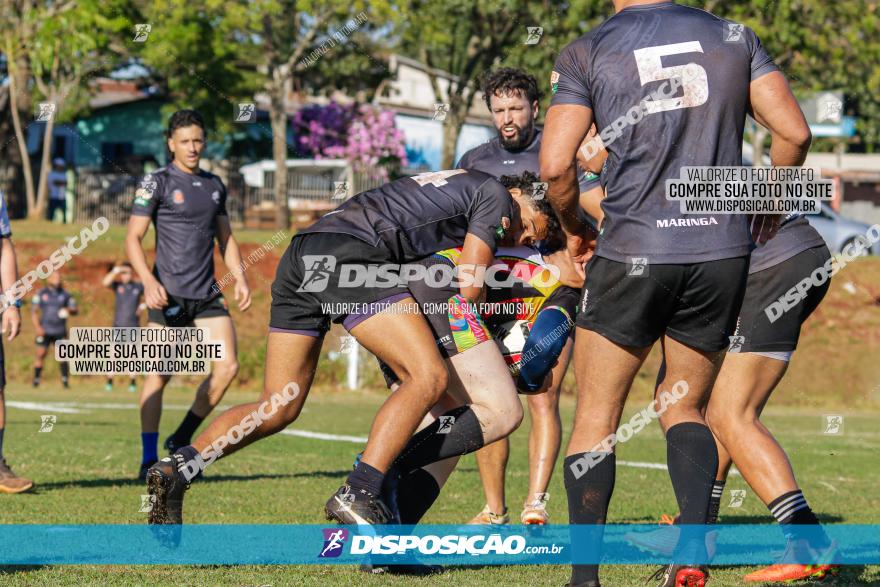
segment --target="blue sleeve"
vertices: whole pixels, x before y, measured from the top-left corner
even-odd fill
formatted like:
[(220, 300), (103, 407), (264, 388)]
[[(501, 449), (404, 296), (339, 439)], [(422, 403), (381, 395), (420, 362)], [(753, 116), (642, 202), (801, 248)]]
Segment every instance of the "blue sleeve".
[(12, 236), (11, 227), (9, 220), (5, 197), (1, 192), (0, 194), (0, 238), (8, 238)]
[(527, 393), (534, 393), (539, 391), (543, 385), (546, 377), (561, 354), (573, 326), (573, 321), (565, 310), (557, 306), (552, 306), (543, 309), (538, 313), (522, 351), (519, 375), (517, 379), (517, 388)]

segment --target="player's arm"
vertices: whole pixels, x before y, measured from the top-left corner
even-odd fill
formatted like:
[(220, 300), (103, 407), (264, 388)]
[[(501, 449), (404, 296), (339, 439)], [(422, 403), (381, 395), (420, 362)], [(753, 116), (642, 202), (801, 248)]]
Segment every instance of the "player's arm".
[(149, 269), (142, 241), (148, 230), (152, 220), (150, 216), (131, 215), (128, 226), (125, 243), (126, 251), (129, 261), (144, 285), (146, 302), (149, 308), (160, 309), (168, 305), (167, 293), (162, 285)]
[(540, 155), (541, 178), (548, 183), (547, 197), (554, 208), (566, 233), (570, 235), (583, 234), (585, 226), (578, 218), (577, 210), (579, 206), (577, 182), (576, 153), (592, 123), (592, 109), (583, 106), (572, 104), (551, 105), (546, 118)]
[(460, 293), (469, 303), (476, 304), (482, 302), (485, 296), (484, 280), (486, 269), (494, 260), (494, 253), (491, 247), (480, 237), (472, 233), (467, 233), (458, 265), (458, 279), (461, 284)]
[(248, 284), (243, 269), (239, 245), (233, 235), (228, 216), (217, 216), (216, 237), (222, 253), (225, 265), (235, 278), (235, 298), (241, 311), (245, 311), (251, 306), (251, 296)]
[(763, 75), (750, 83), (749, 92), (753, 118), (770, 132), (771, 139), (770, 156), (773, 166), (799, 166), (803, 164), (808, 153), (812, 137), (809, 127), (797, 101), (793, 94), (785, 77), (781, 72), (776, 71)]
[(2, 332), (7, 334), (7, 340), (11, 341), (21, 332), (21, 319), (19, 307), (15, 305), (17, 301), (9, 290), (18, 279), (17, 258), (11, 236), (0, 238), (0, 288), (4, 293), (4, 306), (2, 320)]
[(562, 249), (555, 252), (542, 256), (546, 264), (556, 267), (559, 272), (558, 280), (563, 285), (579, 289), (583, 286), (584, 278), (577, 269), (569, 251), (566, 249)]
[(78, 315), (78, 307), (75, 300), (74, 296), (69, 296), (66, 304), (66, 308), (70, 315)]
[(120, 269), (119, 265), (114, 265), (114, 267), (106, 274), (102, 280), (102, 287), (113, 287), (115, 281), (115, 277), (119, 274)]
[(46, 331), (42, 328), (41, 321), (41, 312), (39, 296), (35, 295), (32, 301), (31, 316), (32, 324), (38, 336), (44, 336)]

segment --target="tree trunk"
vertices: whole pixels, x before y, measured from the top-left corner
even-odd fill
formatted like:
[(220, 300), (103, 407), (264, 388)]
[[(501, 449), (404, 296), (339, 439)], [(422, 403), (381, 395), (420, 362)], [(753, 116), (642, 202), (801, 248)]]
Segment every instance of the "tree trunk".
[[(54, 115), (46, 122), (43, 139), (42, 146), (41, 164), (36, 196), (36, 205), (34, 209), (34, 214), (29, 217), (42, 217), (47, 204), (47, 188), (48, 174), (51, 168), (51, 152), (53, 141)], [(60, 110), (60, 105), (53, 99), (49, 101), (56, 104), (56, 112)]]
[[(11, 67), (9, 73), (10, 94), (9, 105), (12, 116), (16, 139), (21, 158), (22, 169), (24, 177), (25, 190), (28, 212), (28, 218), (39, 218), (39, 212), (36, 208), (36, 203), (33, 179), (33, 175), (28, 152), (26, 139), (23, 131), (19, 109), (19, 85), (16, 78), (20, 75), (18, 67)], [(10, 57), (8, 64), (12, 66), (15, 59), (8, 50), (7, 53)]]
[(275, 164), (274, 199), (276, 206), (276, 229), (287, 231), (290, 227), (290, 220), (287, 202), (287, 170), (286, 166), (287, 150), (287, 118), (284, 106), (284, 85), (275, 83), (270, 93), (270, 115), (273, 138), (273, 157)]
[(451, 101), (450, 108), (443, 123), (443, 143), (442, 150), (441, 169), (452, 169), (456, 162), (455, 157), (458, 138), (465, 121), (467, 110), (463, 102), (460, 98), (454, 97)]

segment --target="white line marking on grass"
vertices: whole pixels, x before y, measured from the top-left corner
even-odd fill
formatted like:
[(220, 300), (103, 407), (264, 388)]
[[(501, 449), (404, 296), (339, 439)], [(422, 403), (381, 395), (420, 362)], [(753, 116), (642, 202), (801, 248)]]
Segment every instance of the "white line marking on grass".
[(344, 435), (327, 434), (302, 430), (286, 430), (281, 430), (280, 434), (322, 440), (349, 442), (353, 443), (362, 444), (366, 443), (368, 439), (367, 437), (363, 437)]
[(52, 403), (25, 402), (17, 401), (7, 401), (6, 403), (8, 406), (20, 409), (47, 412), (53, 412), (71, 414), (76, 414), (83, 413), (82, 410), (60, 404)]

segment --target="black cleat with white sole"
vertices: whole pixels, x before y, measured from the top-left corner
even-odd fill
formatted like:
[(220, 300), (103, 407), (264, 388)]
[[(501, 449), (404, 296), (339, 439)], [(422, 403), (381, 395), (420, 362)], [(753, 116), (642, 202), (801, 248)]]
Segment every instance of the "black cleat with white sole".
[(153, 506), (148, 516), (148, 523), (152, 525), (182, 524), (182, 507), (184, 495), (189, 486), (179, 469), (185, 465), (185, 459), (183, 455), (176, 453), (160, 460), (151, 467), (147, 473), (148, 492), (153, 498)]
[(383, 525), (391, 523), (393, 516), (387, 507), (380, 498), (371, 494), (365, 490), (358, 490), (346, 484), (338, 489), (325, 505), (325, 513), (328, 520), (332, 520), (344, 525)]

